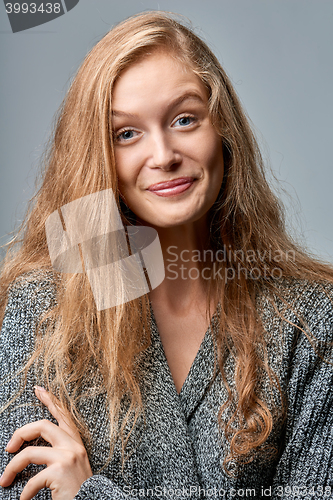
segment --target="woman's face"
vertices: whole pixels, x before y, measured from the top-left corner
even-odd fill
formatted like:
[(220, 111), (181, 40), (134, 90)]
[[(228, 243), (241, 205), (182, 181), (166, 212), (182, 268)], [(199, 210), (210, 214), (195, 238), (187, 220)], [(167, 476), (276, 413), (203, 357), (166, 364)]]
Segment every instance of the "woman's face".
[(126, 69), (120, 76), (115, 85), (113, 95), (113, 124), (116, 166), (120, 192), (128, 207), (144, 222), (157, 227), (171, 227), (203, 219), (217, 198), (222, 183), (223, 171), (222, 141), (210, 121), (207, 104), (207, 92), (201, 81), (193, 72), (165, 53), (158, 52), (150, 55)]

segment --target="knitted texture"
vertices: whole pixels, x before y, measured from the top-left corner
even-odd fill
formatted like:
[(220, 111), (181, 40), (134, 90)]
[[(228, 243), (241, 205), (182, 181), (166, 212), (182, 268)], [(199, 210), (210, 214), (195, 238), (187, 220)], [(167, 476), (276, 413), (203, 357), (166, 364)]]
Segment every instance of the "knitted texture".
[[(151, 327), (152, 343), (140, 356), (142, 398), (144, 406), (144, 418), (140, 418), (128, 442), (128, 456), (122, 468), (120, 445), (116, 445), (112, 459), (101, 472), (109, 453), (109, 426), (104, 393), (81, 402), (80, 410), (91, 432), (92, 444), (89, 459), (94, 475), (83, 483), (74, 500), (117, 500), (151, 498), (184, 499), (215, 498), (253, 498), (294, 499), (333, 498), (333, 368), (317, 354), (316, 349), (332, 361), (332, 348), (326, 343), (333, 342), (333, 287), (297, 281), (281, 281), (280, 290), (285, 300), (294, 307), (283, 312), (288, 321), (280, 319), (265, 292), (258, 299), (258, 308), (265, 327), (269, 363), (278, 377), (288, 404), (287, 418), (283, 425), (278, 417), (268, 441), (279, 449), (278, 457), (264, 459), (256, 458), (251, 463), (242, 465), (236, 478), (228, 477), (223, 468), (223, 461), (230, 447), (218, 423), (218, 410), (227, 398), (227, 389), (216, 366), (214, 336), (218, 319), (218, 309), (212, 320), (180, 393), (176, 392), (153, 314)], [(34, 345), (34, 334), (39, 317), (54, 304), (55, 296), (51, 273), (45, 273), (39, 280), (12, 285), (0, 336), (0, 367), (1, 371), (0, 404), (2, 408), (17, 392), (18, 382), (13, 376), (30, 356)], [(2, 473), (12, 456), (3, 450), (15, 430), (29, 422), (45, 418), (55, 421), (48, 411), (36, 398), (33, 388), (38, 382), (32, 369), (28, 374), (26, 388), (16, 401), (0, 414), (0, 452)], [(18, 499), (28, 479), (44, 467), (30, 464), (9, 488), (0, 488), (0, 499)], [(224, 370), (230, 387), (233, 391), (234, 359), (231, 352), (226, 352)], [(298, 315), (302, 316), (312, 333), (317, 339), (315, 349), (302, 330), (296, 326), (300, 324)], [(263, 397), (268, 394), (269, 385), (263, 374), (260, 388)], [(50, 490), (44, 489), (36, 495), (36, 499), (52, 499)], [(278, 391), (271, 394), (271, 404), (279, 404)], [(284, 311), (283, 301), (276, 301), (279, 311)]]

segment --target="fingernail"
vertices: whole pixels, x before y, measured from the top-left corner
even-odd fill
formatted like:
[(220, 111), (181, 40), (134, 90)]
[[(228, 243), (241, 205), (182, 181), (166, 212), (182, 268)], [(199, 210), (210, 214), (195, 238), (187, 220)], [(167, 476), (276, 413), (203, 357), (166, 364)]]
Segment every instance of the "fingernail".
[[(8, 447), (8, 445), (9, 447), (12, 441), (12, 437), (7, 444), (5, 450), (6, 452)], [(1, 477), (0, 479), (1, 481)]]
[(47, 392), (46, 389), (40, 386), (34, 386), (34, 389), (40, 392)]

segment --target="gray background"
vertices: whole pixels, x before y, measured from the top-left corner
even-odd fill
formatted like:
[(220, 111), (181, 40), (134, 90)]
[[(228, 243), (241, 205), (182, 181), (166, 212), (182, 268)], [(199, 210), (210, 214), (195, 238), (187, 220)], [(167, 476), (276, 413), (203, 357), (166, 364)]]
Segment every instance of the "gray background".
[(280, 195), (288, 207), (288, 222), (292, 232), (314, 252), (328, 260), (333, 261), (333, 227), (331, 221), (333, 199), (331, 195), (333, 176), (332, 147), (333, 87), (332, 83), (333, 25), (333, 0), (140, 0), (80, 0), (79, 4), (68, 13), (46, 24), (18, 33), (12, 34), (3, 3), (0, 3), (0, 77), (1, 87), (0, 112), (0, 245), (8, 241), (10, 233), (22, 218), (28, 200), (34, 192), (34, 179), (45, 142), (50, 134), (53, 116), (62, 100), (72, 77), (88, 50), (117, 22), (132, 14), (149, 9), (159, 9), (177, 12), (186, 15), (220, 59), (231, 79), (253, 123), (266, 159), (280, 183)]

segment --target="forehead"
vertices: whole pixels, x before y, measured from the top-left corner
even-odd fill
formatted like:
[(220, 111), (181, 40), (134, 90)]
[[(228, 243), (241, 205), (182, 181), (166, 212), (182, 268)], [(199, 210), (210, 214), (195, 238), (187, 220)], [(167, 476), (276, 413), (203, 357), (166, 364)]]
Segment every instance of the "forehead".
[(182, 94), (191, 94), (200, 96), (203, 101), (207, 101), (207, 92), (205, 87), (199, 78), (192, 69), (185, 65), (175, 58), (163, 52), (156, 52), (147, 56), (125, 69), (118, 78), (114, 86), (112, 100), (112, 106), (113, 110), (128, 111), (134, 107), (146, 107), (153, 103), (156, 106), (162, 105), (169, 102)]

